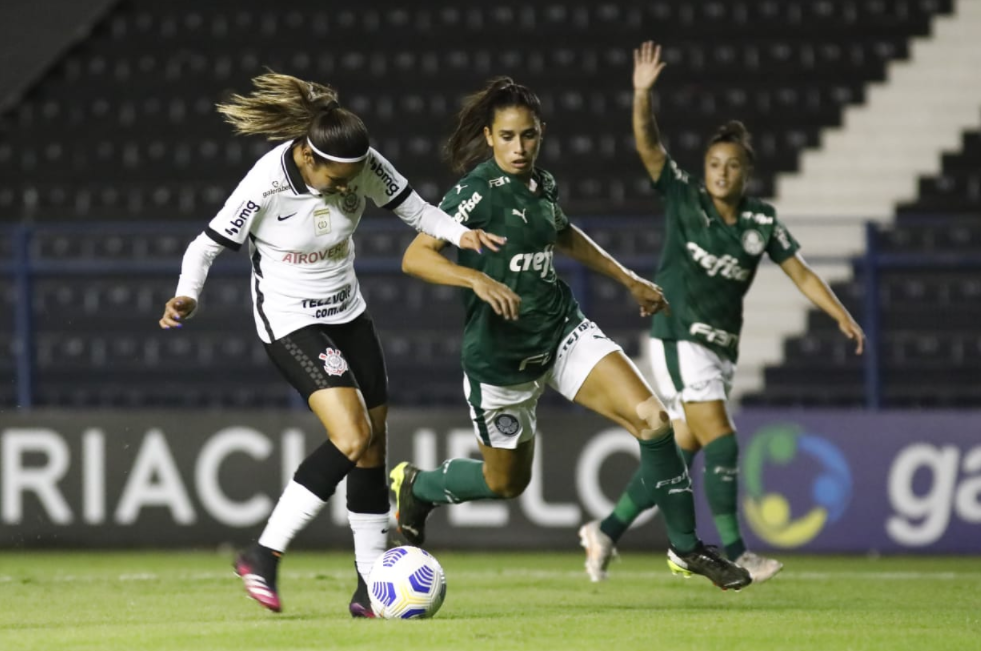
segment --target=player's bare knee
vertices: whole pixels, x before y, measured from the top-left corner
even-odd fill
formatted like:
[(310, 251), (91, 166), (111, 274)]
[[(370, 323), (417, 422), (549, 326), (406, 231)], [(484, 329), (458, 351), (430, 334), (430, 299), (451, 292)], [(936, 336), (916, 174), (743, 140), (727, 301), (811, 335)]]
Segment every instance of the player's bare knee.
[(632, 433), (637, 438), (643, 440), (651, 440), (659, 438), (669, 432), (671, 428), (670, 417), (656, 396), (651, 396), (636, 406), (636, 416), (638, 420), (635, 424)]
[(358, 461), (370, 447), (372, 442), (372, 429), (370, 423), (365, 419), (352, 422), (346, 429), (346, 431), (330, 436), (332, 443), (346, 456), (353, 461)]

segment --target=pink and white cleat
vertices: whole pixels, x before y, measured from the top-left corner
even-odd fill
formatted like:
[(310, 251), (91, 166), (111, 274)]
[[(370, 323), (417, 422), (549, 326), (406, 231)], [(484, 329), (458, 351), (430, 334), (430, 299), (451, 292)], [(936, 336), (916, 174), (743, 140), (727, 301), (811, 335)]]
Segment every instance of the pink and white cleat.
[(249, 597), (255, 600), (264, 607), (274, 612), (281, 612), (282, 608), (276, 587), (276, 580), (279, 558), (279, 554), (256, 544), (246, 550), (241, 552), (236, 556), (233, 565), (236, 574), (243, 579), (245, 589)]

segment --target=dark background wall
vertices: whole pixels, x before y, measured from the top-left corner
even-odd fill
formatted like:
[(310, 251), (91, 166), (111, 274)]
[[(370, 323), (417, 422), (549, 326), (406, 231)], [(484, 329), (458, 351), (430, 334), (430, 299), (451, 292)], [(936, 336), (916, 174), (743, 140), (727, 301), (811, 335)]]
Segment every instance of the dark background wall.
[(118, 0), (5, 0), (0, 5), (0, 60), (3, 64), (0, 68), (0, 112), (4, 112), (13, 106), (23, 95), (58, 59), (71, 46), (87, 37), (92, 27)]

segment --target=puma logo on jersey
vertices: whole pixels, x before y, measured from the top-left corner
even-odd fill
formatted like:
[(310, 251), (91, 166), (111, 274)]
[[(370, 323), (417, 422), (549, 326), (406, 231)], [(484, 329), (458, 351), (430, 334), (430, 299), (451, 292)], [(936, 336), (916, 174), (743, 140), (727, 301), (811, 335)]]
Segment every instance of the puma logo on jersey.
[(467, 221), (468, 216), (482, 199), (482, 197), (479, 192), (474, 192), (470, 198), (460, 203), (456, 212), (453, 216), (456, 221), (461, 223)]
[(228, 227), (224, 229), (225, 233), (231, 236), (238, 234), (240, 229), (245, 225), (249, 218), (255, 214), (259, 209), (260, 205), (250, 200), (245, 203), (237, 216), (229, 223)]
[(512, 209), (512, 214), (521, 217), (523, 221), (527, 224), (528, 223), (525, 215), (526, 209), (519, 211), (516, 209)]
[(748, 281), (750, 274), (750, 270), (741, 267), (736, 258), (728, 254), (717, 257), (704, 250), (697, 244), (693, 242), (688, 242), (686, 247), (691, 254), (693, 260), (701, 266), (709, 277), (720, 276), (727, 279), (742, 282)]
[(555, 277), (555, 272), (553, 266), (553, 255), (552, 245), (548, 245), (544, 251), (532, 253), (520, 253), (513, 256), (509, 263), (509, 269), (514, 272), (534, 271), (539, 273), (540, 277), (550, 282), (554, 281)]
[(455, 187), (457, 195), (459, 195), (462, 190), (467, 187), (467, 185), (459, 184), (458, 183)]

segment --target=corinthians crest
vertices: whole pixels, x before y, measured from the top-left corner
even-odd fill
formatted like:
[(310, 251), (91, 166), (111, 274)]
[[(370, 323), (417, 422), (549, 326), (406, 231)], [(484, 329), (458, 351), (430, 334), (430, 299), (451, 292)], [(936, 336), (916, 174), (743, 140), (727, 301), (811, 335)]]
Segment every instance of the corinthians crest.
[(340, 376), (348, 370), (348, 364), (340, 351), (328, 347), (325, 352), (318, 355), (319, 359), (323, 361), (324, 365), (324, 369), (328, 375), (335, 376)]
[(357, 211), (360, 206), (361, 199), (354, 187), (351, 191), (343, 195), (341, 203), (341, 206), (344, 212), (349, 213), (353, 213)]

